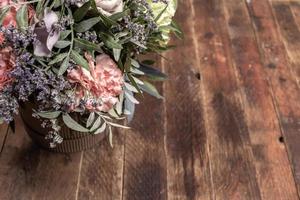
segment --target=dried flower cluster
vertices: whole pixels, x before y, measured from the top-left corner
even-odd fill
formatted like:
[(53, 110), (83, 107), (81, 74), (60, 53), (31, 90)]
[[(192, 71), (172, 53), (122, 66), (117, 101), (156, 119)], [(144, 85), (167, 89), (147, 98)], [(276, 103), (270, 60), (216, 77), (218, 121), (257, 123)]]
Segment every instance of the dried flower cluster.
[[(159, 53), (168, 49), (167, 42), (171, 31), (180, 36), (181, 32), (176, 24), (172, 19), (178, 6), (176, 0), (53, 0), (14, 1), (10, 0), (1, 0), (0, 6), (0, 121), (10, 123), (18, 112), (20, 104), (32, 103), (36, 105), (33, 116), (43, 120), (42, 126), (53, 128), (47, 136), (51, 148), (64, 140), (59, 134), (61, 122), (65, 123), (70, 128), (77, 131), (98, 134), (113, 126), (127, 128), (114, 121), (122, 119), (124, 115), (132, 119), (135, 104), (139, 103), (135, 96), (144, 92), (160, 98), (159, 93), (149, 81), (154, 80), (164, 80), (166, 76), (153, 67), (151, 61), (141, 61), (136, 56), (141, 53), (155, 52)], [(79, 122), (72, 119), (74, 112), (83, 117)]]

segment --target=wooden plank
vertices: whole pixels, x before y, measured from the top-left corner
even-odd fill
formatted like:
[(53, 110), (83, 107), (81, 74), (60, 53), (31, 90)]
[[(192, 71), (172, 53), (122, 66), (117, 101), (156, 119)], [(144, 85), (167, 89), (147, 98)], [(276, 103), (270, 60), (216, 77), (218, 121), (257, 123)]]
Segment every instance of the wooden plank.
[[(298, 189), (298, 193), (300, 190), (300, 161), (299, 150), (300, 152), (299, 144), (300, 138), (299, 133), (300, 123), (300, 108), (299, 101), (300, 97), (299, 84), (293, 77), (294, 72), (293, 68), (300, 63), (300, 59), (296, 57), (290, 57), (294, 55), (291, 53), (292, 49), (296, 48), (287, 37), (284, 29), (285, 27), (289, 30), (296, 26), (296, 22), (292, 19), (293, 15), (289, 4), (272, 4), (275, 15), (278, 22), (279, 29), (279, 33), (282, 33), (278, 37), (283, 40), (288, 55), (284, 58), (285, 57), (278, 57), (280, 62), (273, 75), (274, 79), (274, 93), (277, 100), (278, 110), (281, 121), (283, 131), (285, 138), (286, 145), (287, 145), (293, 169), (296, 182)], [(275, 75), (278, 75), (279, 83), (275, 84)], [(290, 72), (288, 71), (289, 61), (291, 69)], [(284, 14), (278, 12), (283, 11), (283, 10), (287, 12)], [(289, 23), (284, 26), (284, 22)], [(293, 31), (299, 30), (299, 24), (297, 29)], [(296, 7), (294, 7), (294, 11), (296, 11)], [(278, 48), (283, 49), (281, 46)]]
[(297, 80), (297, 84), (300, 85), (300, 51), (299, 47), (300, 43), (300, 30), (295, 20), (292, 12), (290, 7), (290, 3), (289, 2), (283, 3), (285, 2), (272, 2), (272, 6), (274, 15), (276, 19), (281, 36), (282, 39), (285, 45), (286, 51), (287, 51), (289, 60), (292, 65), (292, 69), (293, 73)]
[[(125, 153), (123, 191), (123, 199), (133, 200), (154, 199), (158, 200), (167, 198), (167, 194), (166, 183), (167, 179), (166, 175), (166, 165), (164, 145), (164, 136), (163, 101), (150, 96), (144, 93), (144, 98), (139, 98), (141, 104), (137, 106), (135, 116), (133, 122), (129, 125), (133, 128), (125, 133)], [(161, 59), (157, 56), (155, 59), (159, 65)], [(157, 84), (159, 90), (161, 91), (161, 84)]]
[(251, 147), (249, 136), (252, 132), (249, 126), (245, 115), (243, 106), (240, 102), (240, 89), (237, 82), (234, 69), (232, 68), (230, 46), (224, 13), (222, 1), (214, 0), (203, 0), (193, 2), (197, 11), (196, 17), (198, 20), (196, 24), (198, 49), (199, 55), (202, 59), (198, 65), (202, 76), (203, 94), (205, 113), (205, 118), (208, 132), (209, 154), (214, 192), (213, 199), (261, 199), (260, 191), (256, 176), (256, 166)]
[(0, 199), (5, 200), (40, 199), (76, 199), (76, 191), (79, 167), (80, 154), (57, 154), (48, 152), (41, 149), (33, 144), (23, 129), (22, 123), (19, 118), (16, 123), (16, 132), (14, 135), (10, 134), (7, 141), (6, 147), (0, 159)]
[[(273, 104), (272, 90), (269, 86), (269, 83), (264, 76), (264, 66), (262, 65), (261, 58), (257, 44), (257, 39), (253, 31), (245, 2), (237, 0), (223, 0), (225, 8), (225, 15), (228, 27), (229, 35), (231, 44), (234, 69), (239, 79), (238, 83), (241, 88), (241, 100), (245, 113), (245, 122), (248, 127), (251, 148), (252, 148), (256, 170), (256, 175), (262, 199), (298, 199), (297, 192), (294, 183), (285, 148), (285, 146), (280, 143), (278, 139), (281, 135), (280, 125), (278, 120), (276, 111)], [(269, 29), (265, 29), (266, 34), (270, 34)], [(263, 1), (250, 1), (255, 4)], [(259, 20), (261, 16), (256, 16), (255, 21)], [(263, 5), (260, 4), (259, 8), (263, 10)], [(272, 15), (267, 16), (272, 18)], [(260, 23), (260, 26), (265, 25)]]
[(198, 53), (196, 49), (196, 42), (194, 36), (198, 30), (194, 30), (196, 9), (193, 1), (179, 1), (179, 8), (176, 19), (181, 26), (185, 34), (185, 38), (183, 41), (175, 40), (175, 44), (180, 48), (168, 52), (164, 56), (170, 59), (163, 62), (164, 69), (169, 76), (169, 80), (164, 84), (165, 106), (165, 125), (166, 135), (165, 142), (167, 154), (168, 184), (168, 199), (188, 200), (209, 199), (213, 199), (208, 152), (207, 133), (205, 129), (204, 118), (204, 113), (202, 105), (201, 88), (201, 76), (198, 69), (199, 61)]
[(115, 200), (122, 199), (123, 170), (124, 158), (124, 131), (115, 129), (113, 130), (114, 136), (113, 138), (114, 146), (112, 149), (106, 137), (101, 143), (91, 150), (86, 151), (82, 153), (82, 158), (80, 166), (79, 176), (79, 180), (78, 199), (85, 199), (83, 200), (91, 199), (100, 200), (98, 199), (109, 200)]

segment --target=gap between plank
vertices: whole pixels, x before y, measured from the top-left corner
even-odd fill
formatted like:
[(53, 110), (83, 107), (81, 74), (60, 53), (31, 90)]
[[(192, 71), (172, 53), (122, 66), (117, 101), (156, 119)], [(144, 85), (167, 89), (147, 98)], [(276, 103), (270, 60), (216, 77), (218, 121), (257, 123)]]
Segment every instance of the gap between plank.
[[(209, 169), (210, 179), (211, 195), (210, 195), (212, 199), (216, 199), (214, 183), (213, 180), (212, 167), (210, 157), (211, 159), (211, 155), (209, 147), (209, 140), (207, 136), (207, 140), (206, 143), (205, 143), (208, 156)], [(201, 60), (199, 57), (199, 48), (197, 39), (196, 34), (196, 29), (195, 31), (196, 23), (195, 25), (196, 20), (192, 20), (192, 24), (191, 28), (193, 45), (194, 45), (194, 49), (196, 56), (197, 67), (199, 68), (201, 64)], [(208, 116), (207, 113), (207, 109), (205, 108), (205, 104), (203, 103), (205, 98), (205, 93), (204, 88), (203, 90), (201, 85), (200, 87), (201, 101), (200, 101), (202, 105), (201, 105), (203, 109), (203, 113), (204, 117), (203, 116), (204, 122), (204, 126), (205, 134), (208, 135), (208, 134), (207, 123), (208, 125), (207, 118), (204, 116)], [(195, 5), (194, 0), (189, 0), (189, 2), (191, 6), (191, 15), (193, 19), (196, 19), (196, 17), (194, 3)]]
[(83, 156), (84, 152), (81, 152), (80, 161), (79, 165), (79, 169), (77, 183), (76, 193), (75, 200), (78, 200), (79, 191), (81, 176), (82, 164), (83, 160)]
[[(269, 91), (271, 95), (273, 108), (274, 108), (278, 122), (279, 127), (281, 135), (282, 137), (283, 135), (285, 142), (286, 140), (284, 132), (280, 118), (280, 114), (274, 93), (273, 86), (272, 86), (268, 77), (265, 70), (263, 70), (264, 72), (265, 77), (269, 86)], [(253, 20), (251, 16), (251, 12), (250, 8), (248, 4), (248, 0), (245, 0), (244, 2), (247, 9), (247, 11), (251, 24), (252, 31), (255, 37), (255, 42), (257, 47), (259, 51), (259, 55), (261, 64), (264, 65), (264, 61), (265, 57), (264, 54), (259, 46), (258, 36), (255, 30), (255, 26)], [(294, 182), (294, 183), (298, 197), (300, 200), (300, 195), (298, 189), (295, 178), (295, 173), (293, 169), (292, 162), (290, 154), (288, 150), (288, 147), (286, 142), (283, 143), (290, 165), (289, 166), (289, 167), (293, 176)], [(272, 7), (271, 3), (267, 0), (267, 3), (271, 12), (272, 22), (273, 20), (276, 27), (276, 34), (279, 36), (278, 26)], [(291, 72), (290, 64), (288, 67), (290, 72)], [(296, 82), (298, 83), (297, 79)]]

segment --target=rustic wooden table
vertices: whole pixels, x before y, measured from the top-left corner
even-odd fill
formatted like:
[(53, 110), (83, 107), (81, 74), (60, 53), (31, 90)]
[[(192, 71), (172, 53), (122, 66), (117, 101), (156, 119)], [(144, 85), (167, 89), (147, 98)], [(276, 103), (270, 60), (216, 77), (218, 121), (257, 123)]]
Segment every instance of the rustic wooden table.
[[(160, 66), (170, 76), (168, 82), (158, 86), (166, 98), (163, 102), (147, 96), (137, 110), (132, 130), (122, 131), (115, 130), (114, 148), (110, 148), (108, 142), (104, 141), (92, 150), (81, 153), (69, 154), (56, 154), (47, 152), (36, 147), (27, 136), (20, 121), (17, 121), (17, 133), (8, 135), (7, 143), (0, 160), (0, 200), (9, 200), (45, 199), (54, 200), (84, 200), (88, 199), (103, 200), (157, 200), (161, 199), (194, 200), (216, 199), (223, 200), (254, 200), (259, 199), (282, 200), (292, 200), (299, 199), (300, 185), (300, 36), (300, 1), (278, 0), (180, 0), (177, 18), (185, 33), (185, 41), (174, 40), (178, 48), (165, 54), (170, 60), (157, 59)], [(3, 139), (7, 126), (1, 126), (0, 142)]]

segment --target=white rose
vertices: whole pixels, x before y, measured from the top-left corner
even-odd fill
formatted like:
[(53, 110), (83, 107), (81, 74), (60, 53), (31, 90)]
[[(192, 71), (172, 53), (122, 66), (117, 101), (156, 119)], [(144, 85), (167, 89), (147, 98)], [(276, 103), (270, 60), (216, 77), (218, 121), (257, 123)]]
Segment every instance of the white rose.
[[(158, 27), (164, 27), (170, 25), (177, 9), (177, 0), (169, 0), (168, 3), (168, 5), (166, 9), (157, 22)], [(165, 3), (159, 2), (155, 3), (151, 0), (148, 0), (148, 2), (153, 12), (155, 18), (165, 9), (166, 5)], [(170, 38), (169, 35), (170, 31), (171, 30), (166, 28), (162, 30), (162, 35), (165, 42), (165, 44), (167, 44)]]
[(109, 16), (116, 13), (121, 12), (123, 11), (124, 3), (123, 5), (123, 0), (95, 0), (96, 4), (97, 7), (100, 12), (107, 16)]

